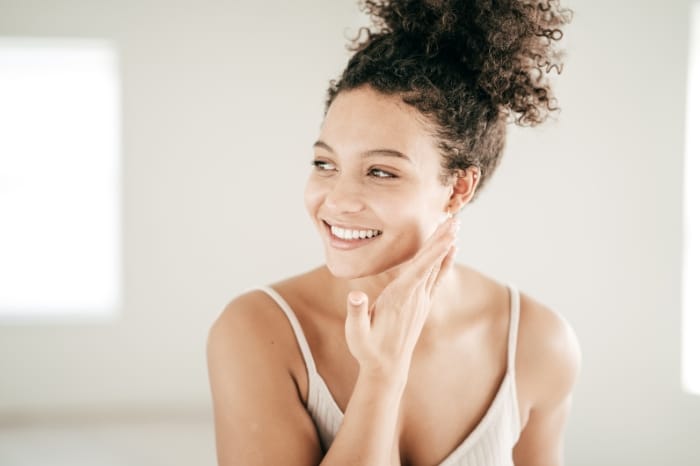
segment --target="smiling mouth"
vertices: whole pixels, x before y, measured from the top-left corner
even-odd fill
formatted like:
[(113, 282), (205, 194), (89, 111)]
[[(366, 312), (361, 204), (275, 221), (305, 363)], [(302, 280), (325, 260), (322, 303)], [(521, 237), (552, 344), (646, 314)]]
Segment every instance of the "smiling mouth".
[(332, 240), (341, 241), (347, 243), (357, 243), (366, 242), (382, 235), (382, 231), (373, 229), (352, 229), (344, 228), (328, 224), (325, 220), (323, 222)]

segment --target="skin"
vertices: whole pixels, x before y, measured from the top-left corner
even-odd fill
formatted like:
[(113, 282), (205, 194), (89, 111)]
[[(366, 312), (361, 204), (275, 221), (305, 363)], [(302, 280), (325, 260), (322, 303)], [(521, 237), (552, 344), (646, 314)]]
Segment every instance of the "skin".
[[(444, 218), (468, 205), (480, 180), (478, 168), (456, 173), (446, 186), (439, 182), (440, 156), (428, 122), (414, 109), (395, 96), (385, 96), (365, 87), (339, 94), (329, 108), (314, 149), (314, 163), (304, 195), (307, 211), (318, 229), (326, 255), (326, 265), (272, 285), (290, 304), (300, 321), (320, 373), (346, 417), (330, 449), (323, 458), (315, 428), (304, 406), (309, 389), (305, 365), (286, 317), (266, 294), (256, 291), (239, 296), (229, 304), (211, 328), (207, 351), (215, 418), (219, 464), (358, 465), (436, 465), (452, 452), (482, 420), (505, 376), (509, 306), (508, 289), (501, 283), (454, 261), (457, 221)], [(580, 363), (580, 352), (576, 336), (562, 317), (523, 292), (516, 358), (516, 382), (522, 433), (513, 453), (515, 465), (562, 465), (563, 432)], [(382, 235), (358, 249), (346, 250), (333, 247), (327, 223), (358, 229), (382, 230)]]

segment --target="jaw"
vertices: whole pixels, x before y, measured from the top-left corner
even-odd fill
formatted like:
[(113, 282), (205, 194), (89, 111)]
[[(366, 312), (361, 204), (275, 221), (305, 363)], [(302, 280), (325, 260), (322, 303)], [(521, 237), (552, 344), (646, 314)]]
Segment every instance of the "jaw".
[(412, 248), (406, 248), (400, 238), (391, 238), (384, 233), (378, 237), (376, 241), (363, 246), (350, 249), (339, 249), (332, 246), (328, 240), (324, 244), (326, 260), (326, 266), (331, 274), (336, 278), (348, 280), (368, 280), (372, 282), (378, 281), (386, 284), (397, 277), (400, 272), (400, 267), (413, 257), (415, 252)]

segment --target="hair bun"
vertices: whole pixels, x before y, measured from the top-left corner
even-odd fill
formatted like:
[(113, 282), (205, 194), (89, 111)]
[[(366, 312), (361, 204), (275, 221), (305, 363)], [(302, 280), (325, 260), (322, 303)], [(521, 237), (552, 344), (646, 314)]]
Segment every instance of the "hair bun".
[(572, 11), (559, 7), (559, 0), (362, 0), (361, 5), (363, 10), (369, 14), (375, 27), (364, 40), (356, 39), (354, 50), (362, 49), (378, 37), (390, 34), (419, 44), (417, 52), (429, 59), (441, 59), (451, 69), (456, 68), (463, 79), (478, 87), (500, 110), (512, 113), (520, 125), (534, 125), (543, 121), (551, 110), (556, 109), (556, 101), (552, 95), (546, 75), (554, 68), (560, 74), (562, 70), (561, 54), (554, 43), (563, 37), (561, 26), (571, 21)]

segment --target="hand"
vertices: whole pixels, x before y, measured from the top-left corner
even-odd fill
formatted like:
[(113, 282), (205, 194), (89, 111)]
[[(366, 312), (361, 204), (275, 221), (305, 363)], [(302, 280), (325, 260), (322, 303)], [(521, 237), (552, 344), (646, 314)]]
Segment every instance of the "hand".
[(435, 288), (445, 271), (449, 269), (454, 259), (455, 250), (454, 243), (459, 220), (452, 218), (441, 224), (414, 257), (402, 266), (398, 276), (380, 293), (371, 309), (368, 309), (368, 296), (361, 291), (351, 291), (348, 295), (345, 328), (345, 336), (351, 353), (359, 363), (360, 369), (383, 375), (407, 377), (412, 354), (428, 314)]

